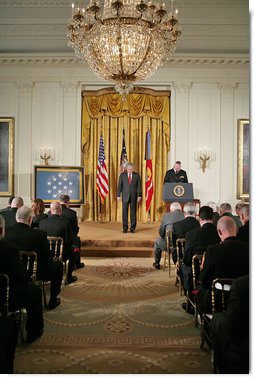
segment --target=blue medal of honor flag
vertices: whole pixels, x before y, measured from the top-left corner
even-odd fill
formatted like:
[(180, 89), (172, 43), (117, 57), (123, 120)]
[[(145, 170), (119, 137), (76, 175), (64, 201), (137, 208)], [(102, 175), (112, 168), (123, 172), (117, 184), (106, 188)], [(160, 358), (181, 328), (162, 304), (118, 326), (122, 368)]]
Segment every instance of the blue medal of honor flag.
[(80, 204), (84, 203), (84, 184), (83, 167), (72, 168), (54, 167), (53, 166), (45, 167), (46, 166), (41, 167), (35, 166), (35, 198), (41, 198), (45, 203), (49, 203), (53, 201), (59, 200), (59, 196), (62, 194), (67, 194), (70, 198), (70, 202), (74, 204)]

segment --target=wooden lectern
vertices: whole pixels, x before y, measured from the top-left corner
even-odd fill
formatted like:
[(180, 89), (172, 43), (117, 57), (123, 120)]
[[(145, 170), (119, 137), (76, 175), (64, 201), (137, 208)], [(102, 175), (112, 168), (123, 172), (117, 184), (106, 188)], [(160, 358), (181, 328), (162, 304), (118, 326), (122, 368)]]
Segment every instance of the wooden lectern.
[(164, 183), (163, 188), (163, 201), (165, 202), (165, 206), (166, 212), (170, 212), (170, 206), (172, 202), (179, 202), (181, 205), (182, 209), (187, 202), (191, 202), (195, 203), (197, 207), (198, 205), (197, 213), (200, 207), (200, 200), (198, 199), (194, 199), (193, 196), (193, 184), (191, 183)]

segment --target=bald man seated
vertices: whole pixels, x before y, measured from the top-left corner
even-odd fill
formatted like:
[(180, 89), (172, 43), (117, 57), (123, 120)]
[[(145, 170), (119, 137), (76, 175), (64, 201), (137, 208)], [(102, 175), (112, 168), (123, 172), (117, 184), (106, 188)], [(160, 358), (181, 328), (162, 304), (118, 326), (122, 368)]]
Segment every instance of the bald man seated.
[(66, 284), (69, 284), (77, 280), (77, 276), (72, 275), (75, 268), (75, 254), (72, 248), (73, 235), (71, 225), (68, 220), (61, 217), (62, 209), (61, 205), (59, 201), (53, 201), (50, 206), (50, 213), (48, 217), (39, 222), (39, 228), (47, 233), (47, 236), (62, 237), (64, 241), (63, 257), (63, 261), (69, 260)]
[(233, 218), (228, 216), (222, 216), (217, 223), (217, 231), (222, 242), (217, 244), (210, 245), (205, 252), (202, 264), (202, 270), (200, 275), (201, 285), (198, 295), (199, 307), (200, 311), (204, 313), (211, 313), (211, 293), (212, 281), (217, 278), (230, 278), (234, 279), (249, 273), (249, 249), (248, 244), (239, 240), (237, 237), (237, 227)]

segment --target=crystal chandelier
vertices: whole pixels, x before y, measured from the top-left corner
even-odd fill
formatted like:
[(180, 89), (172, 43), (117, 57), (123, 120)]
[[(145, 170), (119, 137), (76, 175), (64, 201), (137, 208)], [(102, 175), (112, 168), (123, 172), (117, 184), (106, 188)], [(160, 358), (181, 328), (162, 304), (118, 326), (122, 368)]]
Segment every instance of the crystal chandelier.
[(133, 87), (132, 83), (143, 80), (152, 75), (160, 65), (166, 60), (169, 55), (174, 53), (177, 41), (181, 36), (181, 32), (177, 18), (178, 11), (174, 7), (174, 0), (171, 0), (171, 9), (167, 12), (165, 4), (156, 4), (142, 0), (105, 0), (102, 8), (97, 0), (90, 0), (90, 4), (86, 8), (79, 3), (76, 7), (72, 3), (72, 17), (68, 23), (68, 32), (69, 46), (73, 47), (76, 55), (82, 62), (87, 62), (99, 77), (115, 83), (115, 89), (121, 94), (127, 95)]

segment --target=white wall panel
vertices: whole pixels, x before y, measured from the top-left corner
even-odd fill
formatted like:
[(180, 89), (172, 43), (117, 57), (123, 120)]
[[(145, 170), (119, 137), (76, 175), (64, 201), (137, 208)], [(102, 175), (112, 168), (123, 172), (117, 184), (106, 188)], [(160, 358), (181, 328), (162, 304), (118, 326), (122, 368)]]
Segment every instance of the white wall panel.
[[(209, 201), (217, 201), (219, 197), (218, 178), (218, 163), (217, 158), (219, 155), (219, 113), (220, 109), (219, 100), (219, 92), (216, 83), (193, 83), (190, 96), (190, 111), (189, 118), (190, 122), (189, 141), (189, 181), (193, 183), (194, 193), (195, 198), (200, 198), (202, 205)], [(202, 170), (199, 160), (199, 150), (211, 152), (210, 159), (207, 163), (207, 167), (204, 173)]]
[(62, 164), (63, 158), (62, 159), (63, 139), (63, 129), (62, 125), (63, 113), (62, 114), (63, 105), (62, 88), (59, 82), (53, 83), (51, 82), (45, 83), (40, 82), (35, 84), (33, 94), (33, 140), (34, 142), (33, 147), (35, 164), (41, 164), (45, 163), (40, 158), (40, 147), (45, 146), (49, 146), (53, 151), (53, 159), (50, 160), (50, 164)]

